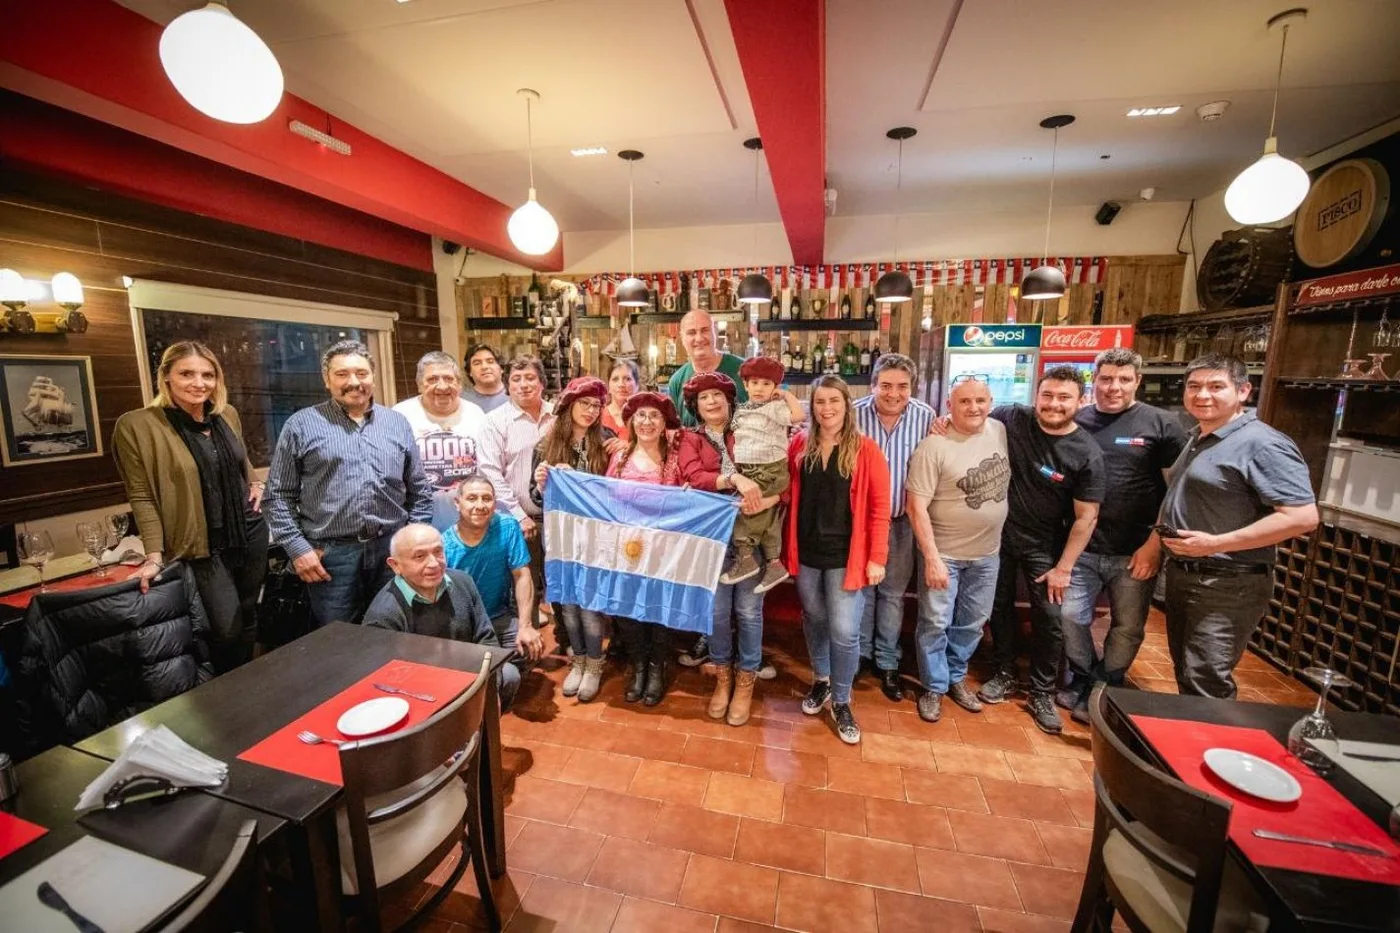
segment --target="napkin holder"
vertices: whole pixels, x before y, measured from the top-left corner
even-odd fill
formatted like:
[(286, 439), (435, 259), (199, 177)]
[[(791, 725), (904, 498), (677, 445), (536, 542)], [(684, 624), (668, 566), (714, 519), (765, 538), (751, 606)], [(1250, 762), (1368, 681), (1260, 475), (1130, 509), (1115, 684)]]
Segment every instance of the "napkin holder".
[(185, 788), (175, 786), (169, 779), (156, 776), (138, 774), (119, 781), (106, 791), (103, 796), (103, 809), (112, 810), (125, 804), (143, 800), (173, 795)]

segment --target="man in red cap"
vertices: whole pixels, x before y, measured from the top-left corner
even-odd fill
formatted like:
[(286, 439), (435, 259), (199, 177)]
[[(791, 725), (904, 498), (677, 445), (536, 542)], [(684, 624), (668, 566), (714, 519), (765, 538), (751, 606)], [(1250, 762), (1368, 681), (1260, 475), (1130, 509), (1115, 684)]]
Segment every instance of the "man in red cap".
[[(738, 405), (733, 418), (734, 447), (732, 464), (725, 465), (758, 484), (763, 496), (779, 495), (787, 488), (789, 477), (787, 458), (788, 428), (805, 420), (805, 411), (792, 392), (780, 388), (784, 373), (781, 362), (767, 357), (755, 357), (743, 362), (740, 371), (749, 400)], [(763, 576), (755, 588), (756, 593), (766, 592), (790, 576), (780, 559), (781, 531), (776, 506), (751, 515), (741, 514), (735, 524), (733, 540), (735, 559), (719, 580), (726, 584), (736, 584), (762, 572)], [(766, 563), (761, 565), (754, 552), (760, 550)]]

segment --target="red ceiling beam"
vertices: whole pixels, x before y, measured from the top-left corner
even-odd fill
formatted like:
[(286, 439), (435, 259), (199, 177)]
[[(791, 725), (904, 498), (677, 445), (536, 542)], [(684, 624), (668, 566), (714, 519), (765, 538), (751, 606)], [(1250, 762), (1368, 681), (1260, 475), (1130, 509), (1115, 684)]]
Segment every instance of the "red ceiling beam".
[[(399, 151), (288, 92), (271, 118), (250, 127), (227, 124), (202, 116), (179, 97), (160, 66), (158, 48), (162, 27), (110, 0), (47, 0), (41, 3), (5, 3), (5, 25), (0, 31), (0, 85), (206, 158), (414, 230), (436, 235), (541, 271), (555, 271), (563, 268), (562, 244), (544, 257), (529, 257), (518, 252), (509, 241), (506, 228), (512, 208)], [(291, 118), (318, 127), (331, 126), (335, 135), (352, 145), (353, 155), (341, 157), (287, 131)]]
[(814, 265), (823, 262), (825, 216), (825, 0), (725, 0), (725, 5), (778, 202), (796, 265)]

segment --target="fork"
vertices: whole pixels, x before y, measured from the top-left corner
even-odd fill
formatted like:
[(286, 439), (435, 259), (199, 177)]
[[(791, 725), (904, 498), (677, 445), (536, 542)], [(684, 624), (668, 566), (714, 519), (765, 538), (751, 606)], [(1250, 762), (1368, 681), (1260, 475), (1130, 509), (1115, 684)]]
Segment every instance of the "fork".
[(336, 746), (340, 746), (346, 743), (342, 740), (320, 736), (320, 735), (308, 730), (298, 732), (297, 738), (302, 742), (309, 745), (313, 745), (325, 743), (332, 744)]
[(372, 683), (373, 688), (386, 693), (400, 695), (430, 703), (436, 702), (435, 696), (427, 694), (413, 692), (387, 684), (381, 683)]

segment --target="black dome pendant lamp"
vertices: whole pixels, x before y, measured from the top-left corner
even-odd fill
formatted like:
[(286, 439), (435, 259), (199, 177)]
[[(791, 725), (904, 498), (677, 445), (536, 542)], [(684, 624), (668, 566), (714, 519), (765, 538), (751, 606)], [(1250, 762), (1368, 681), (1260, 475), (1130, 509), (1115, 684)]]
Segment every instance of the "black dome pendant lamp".
[[(875, 301), (881, 303), (900, 303), (912, 300), (913, 294), (913, 284), (909, 276), (903, 272), (895, 269), (881, 276), (876, 282), (873, 296)], [(890, 129), (886, 134), (887, 138), (896, 140), (899, 145), (896, 192), (897, 196), (902, 186), (902, 150), (904, 141), (916, 135), (918, 131), (912, 127), (904, 126)], [(895, 245), (894, 260), (896, 264), (898, 260), (900, 207), (897, 203), (895, 221)]]
[(1076, 118), (1068, 113), (1046, 117), (1039, 125), (1054, 131), (1054, 142), (1052, 150), (1052, 166), (1044, 248), (1045, 264), (1031, 270), (1023, 279), (1020, 286), (1020, 294), (1022, 298), (1036, 301), (1062, 298), (1066, 294), (1067, 284), (1065, 274), (1049, 257), (1049, 244), (1058, 143), (1058, 130), (1073, 123)]
[[(738, 286), (736, 296), (739, 303), (748, 305), (770, 303), (774, 294), (771, 281), (761, 273), (751, 272), (743, 277)], [(756, 212), (757, 205), (759, 174), (759, 161), (758, 154), (763, 146), (760, 137), (754, 137), (744, 141), (743, 145), (754, 153), (754, 204)], [(756, 252), (757, 226), (756, 217), (753, 229), (753, 245)]]
[(617, 304), (621, 307), (633, 308), (650, 306), (650, 292), (645, 283), (635, 276), (635, 242), (633, 169), (634, 163), (644, 157), (642, 152), (630, 149), (618, 152), (618, 157), (629, 162), (629, 277), (619, 284), (616, 294)]

